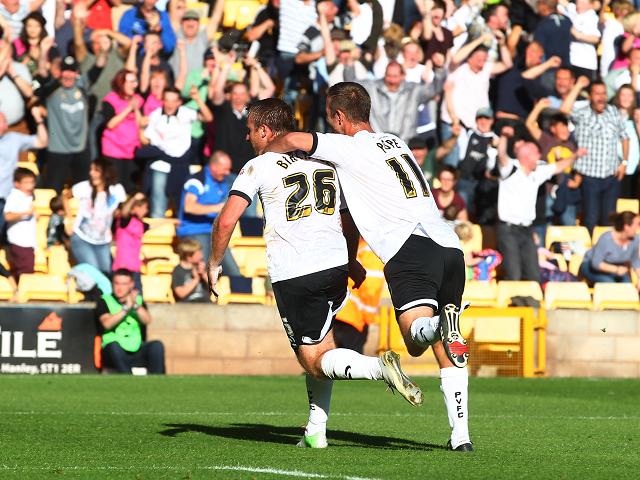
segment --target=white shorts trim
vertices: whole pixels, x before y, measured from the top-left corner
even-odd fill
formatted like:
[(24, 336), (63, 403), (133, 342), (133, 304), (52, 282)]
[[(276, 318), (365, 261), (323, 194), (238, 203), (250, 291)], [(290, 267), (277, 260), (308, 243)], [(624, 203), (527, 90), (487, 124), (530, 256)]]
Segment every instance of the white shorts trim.
[(437, 311), (438, 307), (438, 303), (436, 300), (432, 299), (420, 299), (408, 303), (397, 309), (397, 310), (402, 311), (409, 309), (413, 307), (426, 304), (434, 306)]

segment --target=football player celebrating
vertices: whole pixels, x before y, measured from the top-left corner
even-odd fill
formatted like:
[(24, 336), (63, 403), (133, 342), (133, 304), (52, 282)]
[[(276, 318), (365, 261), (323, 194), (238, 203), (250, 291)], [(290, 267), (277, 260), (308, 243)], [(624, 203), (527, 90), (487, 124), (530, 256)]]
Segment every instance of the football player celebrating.
[(305, 151), (315, 159), (323, 160), (335, 166), (349, 211), (362, 237), (385, 265), (384, 270), (397, 318), (408, 352), (413, 356), (420, 356), (430, 345), (440, 367), (441, 387), (452, 431), (449, 445), (452, 450), (473, 451), (468, 430), (468, 373), (466, 368), (468, 357), (467, 342), (460, 333), (459, 320), (463, 307), (461, 302), (465, 281), (465, 268), (463, 254), (457, 235), (442, 219), (427, 183), (410, 150), (404, 142), (393, 134), (374, 132), (369, 122), (371, 101), (367, 91), (357, 83), (343, 82), (330, 87), (327, 93), (326, 113), (329, 123), (338, 134), (292, 133), (279, 137), (268, 148), (275, 152)]
[[(237, 222), (257, 193), (262, 202), (265, 220), (264, 236), (266, 241), (268, 268), (277, 305), (285, 331), (301, 365), (305, 369), (310, 413), (304, 436), (297, 446), (323, 448), (327, 446), (326, 427), (334, 379), (358, 379), (383, 380), (413, 405), (422, 404), (422, 392), (401, 370), (398, 354), (388, 351), (377, 357), (365, 356), (351, 350), (336, 348), (331, 328), (334, 317), (346, 302), (348, 294), (347, 279), (350, 274), (358, 287), (366, 275), (356, 259), (358, 237), (346, 240), (341, 227), (340, 202), (340, 189), (334, 167), (316, 160), (302, 161), (304, 155), (267, 152), (268, 144), (277, 137), (294, 130), (294, 117), (288, 105), (279, 99), (270, 98), (257, 102), (248, 109), (248, 137), (258, 156), (245, 164), (234, 183), (228, 199), (214, 225), (208, 268), (210, 290), (217, 295), (216, 284), (221, 271), (221, 261)], [(350, 220), (347, 212), (342, 222)]]

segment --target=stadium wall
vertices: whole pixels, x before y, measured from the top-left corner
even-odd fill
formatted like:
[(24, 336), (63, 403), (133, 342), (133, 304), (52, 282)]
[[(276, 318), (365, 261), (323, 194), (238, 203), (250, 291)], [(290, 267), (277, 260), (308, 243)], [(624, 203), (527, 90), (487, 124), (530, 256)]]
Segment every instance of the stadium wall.
[[(232, 305), (222, 306), (181, 304), (177, 305), (149, 305), (154, 321), (149, 330), (149, 337), (163, 340), (166, 346), (168, 374), (248, 374), (253, 375), (298, 374), (302, 372), (288, 343), (275, 307), (256, 305)], [(611, 311), (597, 312), (582, 310), (557, 310), (548, 312), (547, 347), (547, 375), (559, 377), (640, 377), (640, 313), (628, 311)], [(372, 328), (365, 352), (374, 355), (378, 339), (378, 328)], [(428, 353), (426, 368), (419, 371), (409, 368), (410, 373), (437, 374), (437, 368)]]

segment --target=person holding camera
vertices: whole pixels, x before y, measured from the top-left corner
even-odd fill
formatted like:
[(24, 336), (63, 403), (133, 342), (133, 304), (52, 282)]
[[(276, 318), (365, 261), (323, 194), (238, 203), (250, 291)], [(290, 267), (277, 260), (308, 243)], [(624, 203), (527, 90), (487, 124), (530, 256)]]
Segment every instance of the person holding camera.
[(165, 374), (164, 345), (159, 341), (145, 342), (146, 328), (151, 322), (152, 318), (142, 297), (136, 289), (132, 272), (125, 269), (119, 269), (114, 272), (112, 278), (112, 285), (113, 293), (103, 295), (96, 303), (96, 315), (102, 338), (102, 362), (104, 367), (114, 370), (119, 373), (132, 374), (132, 367), (145, 367), (150, 374)]

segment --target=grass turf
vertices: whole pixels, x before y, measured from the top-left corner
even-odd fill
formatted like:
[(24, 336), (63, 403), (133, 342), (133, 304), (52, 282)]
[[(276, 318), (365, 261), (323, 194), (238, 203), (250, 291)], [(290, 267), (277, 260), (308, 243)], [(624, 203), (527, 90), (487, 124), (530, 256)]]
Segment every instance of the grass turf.
[(638, 478), (640, 467), (640, 381), (630, 380), (542, 379), (470, 379), (471, 434), (477, 451), (470, 455), (443, 450), (449, 431), (437, 378), (418, 379), (425, 392), (425, 405), (419, 409), (410, 406), (399, 397), (385, 392), (383, 382), (335, 382), (328, 436), (331, 447), (325, 450), (295, 449), (306, 421), (307, 403), (303, 377), (124, 377), (111, 376), (0, 376), (0, 478), (133, 478), (140, 479), (177, 478), (266, 479), (307, 478), (427, 479), (432, 478)]

